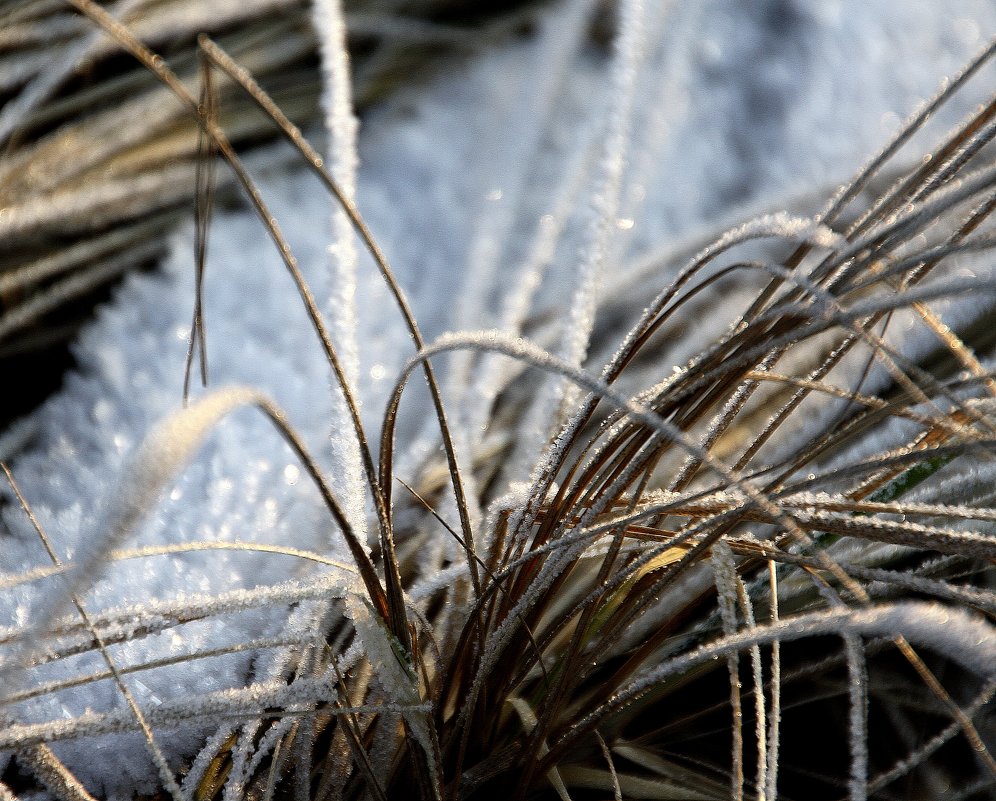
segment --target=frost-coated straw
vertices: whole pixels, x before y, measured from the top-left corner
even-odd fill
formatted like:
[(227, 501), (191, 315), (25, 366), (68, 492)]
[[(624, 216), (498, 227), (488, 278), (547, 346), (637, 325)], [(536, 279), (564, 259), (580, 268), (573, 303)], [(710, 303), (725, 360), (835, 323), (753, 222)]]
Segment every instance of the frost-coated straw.
[[(32, 78), (17, 96), (7, 102), (0, 111), (0, 146), (4, 145), (23, 123), (28, 114), (48, 98), (53, 91), (75, 70), (80, 68), (97, 47), (105, 40), (104, 31), (96, 30), (88, 33), (69, 45), (60, 56)], [(148, 0), (120, 0), (108, 12), (117, 18), (122, 19), (148, 2)]]
[[(84, 624), (88, 628), (95, 640), (99, 651), (119, 691), (125, 699), (129, 711), (134, 718), (146, 742), (147, 748), (166, 788), (175, 801), (183, 801), (181, 789), (174, 776), (146, 718), (129, 687), (124, 681), (121, 674), (106, 645), (93, 623), (82, 602), (76, 594), (72, 592), (72, 602)], [(57, 567), (62, 567), (62, 561), (52, 546), (48, 537), (27, 501), (22, 494), (7, 464), (0, 463), (0, 466), (21, 507), (29, 519), (53, 564)]]
[[(500, 277), (498, 286), (503, 310), (499, 325), (510, 322), (512, 333), (522, 333), (519, 324), (528, 310), (528, 303), (542, 278), (529, 260), (517, 266), (518, 270), (505, 271), (501, 266), (526, 187), (535, 168), (542, 136), (548, 132), (556, 92), (561, 91), (571, 63), (582, 43), (591, 13), (592, 0), (572, 0), (561, 13), (550, 18), (542, 28), (542, 42), (534, 56), (536, 67), (520, 85), (520, 96), (524, 90), (529, 94), (518, 101), (527, 107), (512, 117), (513, 131), (500, 131), (496, 138), (501, 173), (497, 177), (502, 195), (499, 202), (487, 205), (476, 223), (455, 320), (456, 330), (478, 326), (487, 316), (485, 304), (491, 293), (485, 290), (496, 277)], [(454, 433), (463, 463), (472, 463), (471, 441), (486, 424), (498, 389), (495, 385), (495, 360), (486, 358), (476, 368), (476, 377), (471, 381), (472, 353), (458, 353), (453, 356), (449, 370), (447, 396), (460, 400), (460, 425)], [(480, 518), (473, 472), (465, 476), (470, 520), (476, 525)], [(558, 235), (562, 226), (545, 226), (541, 223), (537, 237), (554, 230)], [(514, 304), (510, 321), (507, 310), (510, 302)], [(547, 244), (550, 252), (557, 246), (554, 241)]]
[[(736, 584), (738, 580), (733, 554), (728, 544), (719, 540), (713, 547), (711, 563), (722, 622), (723, 632), (728, 637), (736, 634), (738, 629), (736, 613), (737, 597)], [(743, 801), (744, 792), (743, 715), (739, 673), (739, 652), (728, 653), (726, 659), (729, 676), (732, 722), (731, 726), (732, 742), (732, 769), (730, 779), (731, 798), (735, 801)], [(758, 786), (764, 786), (762, 781)], [(756, 692), (761, 688), (754, 688)]]
[(673, 658), (650, 670), (576, 723), (565, 737), (577, 737), (580, 732), (591, 730), (606, 715), (627, 705), (669, 676), (680, 674), (698, 665), (754, 645), (764, 645), (832, 634), (848, 634), (866, 638), (881, 636), (894, 637), (899, 634), (909, 641), (930, 647), (978, 676), (985, 678), (996, 678), (996, 628), (975, 615), (963, 610), (926, 602), (904, 602), (857, 609), (843, 607), (801, 614), (709, 643), (689, 653)]
[[(576, 288), (567, 306), (568, 311), (556, 351), (557, 355), (572, 365), (580, 365), (587, 353), (597, 305), (599, 289), (619, 206), (623, 170), (625, 166), (637, 79), (644, 48), (644, 0), (625, 0), (619, 4), (618, 29), (609, 79), (609, 91), (604, 120), (604, 144), (589, 198), (590, 218), (574, 281)], [(538, 399), (526, 415), (525, 430), (535, 434), (539, 443), (546, 443), (552, 433), (549, 421), (561, 419), (558, 412), (563, 402), (568, 406), (575, 390), (558, 379)]]
[[(341, 0), (315, 0), (312, 15), (320, 46), (323, 82), (322, 102), (329, 139), (328, 169), (346, 198), (355, 202), (357, 168), (358, 164), (357, 139), (358, 122), (353, 109), (349, 58), (346, 46), (346, 27)], [(327, 301), (330, 332), (341, 360), (344, 374), (353, 387), (358, 386), (360, 370), (357, 331), (356, 286), (357, 254), (352, 223), (342, 206), (335, 204), (331, 214), (332, 240), (327, 250), (330, 294)], [(332, 476), (333, 486), (343, 500), (345, 512), (358, 535), (365, 538), (366, 520), (364, 481), (358, 443), (353, 438), (333, 436), (332, 445), (336, 467)], [(335, 398), (332, 412), (331, 431), (336, 432), (349, 425), (349, 413), (339, 392), (333, 387)]]
[[(416, 349), (423, 347), (424, 341), (407, 298), (401, 289), (385, 256), (359, 212), (325, 168), (324, 163), (301, 133), (259, 87), (249, 74), (206, 37), (202, 35), (198, 42), (214, 63), (239, 84), (279, 127), (284, 136), (305, 158), (307, 163), (342, 207), (376, 264), (396, 304)], [(388, 577), (388, 590), (395, 598), (391, 609), (400, 610), (400, 584), (397, 578), (391, 521), (391, 495), (393, 488), (389, 482), (378, 483), (354, 395), (341, 370), (338, 359), (313, 300), (279, 231), (234, 154), (222, 147), (222, 152), (233, 167), (285, 262), (294, 275), (314, 325), (320, 336), (343, 393), (347, 397), (352, 424), (360, 441), (360, 453), (380, 524)], [(468, 567), (473, 587), (479, 593), (480, 581), (475, 557), (476, 546), (456, 454), (438, 384), (430, 365), (426, 362), (424, 370), (445, 450), (464, 540), (467, 544)], [(405, 644), (409, 633), (404, 622), (398, 619), (393, 622), (396, 634)], [(385, 472), (382, 462), (393, 459), (393, 453), (381, 443), (381, 474)], [(222, 144), (226, 142), (223, 132), (209, 126), (210, 133)], [(70, 0), (79, 4), (89, 4), (93, 0)]]

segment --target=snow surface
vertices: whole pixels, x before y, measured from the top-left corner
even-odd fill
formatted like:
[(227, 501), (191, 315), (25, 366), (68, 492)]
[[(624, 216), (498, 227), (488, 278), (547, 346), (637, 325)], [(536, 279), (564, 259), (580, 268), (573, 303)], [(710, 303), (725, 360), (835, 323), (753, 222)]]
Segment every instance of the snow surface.
[[(530, 315), (563, 318), (564, 300), (586, 281), (597, 298), (610, 296), (644, 254), (761, 203), (775, 210), (800, 194), (821, 194), (846, 178), (883, 143), (908, 113), (996, 32), (996, 8), (990, 0), (721, 1), (629, 3), (639, 34), (618, 60), (577, 35), (591, 2), (552, 5), (536, 32), (444, 70), (425, 86), (403, 90), (362, 120), (356, 188), (359, 207), (397, 270), (428, 340), (448, 329), (499, 326), (519, 334)], [(76, 346), (81, 369), (35, 417), (37, 437), (12, 467), (22, 489), (63, 560), (84, 558), (109, 507), (115, 503), (138, 445), (157, 422), (178, 410), (192, 301), (191, 231), (184, 230), (158, 275), (131, 276)], [(214, 220), (205, 295), (212, 386), (248, 385), (275, 399), (326, 471), (351, 452), (327, 367), (293, 286), (257, 221), (246, 212), (229, 212)], [(120, 547), (235, 540), (284, 545), (350, 561), (313, 485), (271, 424), (257, 411), (244, 407), (222, 420)], [(82, 597), (91, 615), (161, 601), (180, 607), (187, 599), (301, 580), (314, 583), (325, 569), (292, 556), (219, 550), (115, 561)], [(331, 205), (316, 182), (277, 155), (256, 171), (266, 196), (325, 312), (345, 308), (351, 300), (329, 270)], [(414, 351), (370, 258), (360, 253), (356, 273), (356, 315), (355, 342), (361, 410), (373, 433), (398, 369)], [(111, 647), (117, 665), (126, 666), (264, 638), (302, 635), (286, 603), (210, 617)], [(140, 703), (154, 705), (237, 687), (272, 676), (279, 662), (247, 653), (217, 656), (133, 674), (126, 679)], [(40, 542), (19, 510), (7, 508), (0, 540), (0, 637), (37, 626), (55, 578), (13, 583), (6, 578), (49, 564)], [(154, 789), (154, 772), (140, 736), (123, 733), (58, 743), (55, 750), (94, 793), (122, 797)], [(518, 375), (516, 365), (486, 357), (456, 357), (442, 374), (462, 459), (473, 457), (497, 393)], [(10, 704), (4, 712), (22, 724), (55, 721), (123, 708), (120, 693), (108, 679)], [(418, 387), (406, 395), (399, 435), (399, 476), (412, 476), (439, 448)], [(99, 654), (87, 653), (0, 674), (6, 693), (104, 670)], [(526, 479), (551, 426), (548, 395), (538, 393), (547, 412), (523, 416), (523, 430), (512, 432), (519, 481)], [(679, 365), (722, 327), (724, 303), (713, 303), (692, 333), (664, 357)], [(167, 731), (158, 739), (173, 762), (194, 751), (211, 726)], [(577, 361), (614, 343), (572, 338), (585, 320), (553, 334)], [(579, 277), (578, 265), (592, 257), (592, 225), (608, 210), (601, 263)], [(0, 655), (8, 667), (27, 646), (7, 645)], [(618, 138), (609, 155), (619, 163), (606, 165), (605, 136)], [(348, 109), (329, 111), (341, 128)], [(632, 109), (618, 96), (632, 86)], [(349, 170), (348, 152), (332, 159)]]

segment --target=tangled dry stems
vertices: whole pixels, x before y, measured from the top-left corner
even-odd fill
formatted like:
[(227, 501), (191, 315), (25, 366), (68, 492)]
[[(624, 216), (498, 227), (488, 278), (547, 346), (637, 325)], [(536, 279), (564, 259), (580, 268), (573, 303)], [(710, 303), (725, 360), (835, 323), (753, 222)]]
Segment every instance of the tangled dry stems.
[[(960, 276), (949, 268), (958, 257), (992, 252), (996, 180), (991, 141), (996, 128), (996, 98), (989, 98), (918, 167), (869, 200), (864, 193), (939, 106), (958, 93), (995, 52), (992, 45), (812, 220), (773, 213), (726, 233), (690, 260), (633, 324), (600, 374), (582, 370), (529, 342), (494, 332), (453, 334), (427, 345), (374, 237), (300, 133), (216, 44), (202, 40), (206, 60), (236, 80), (270, 115), (348, 213), (388, 282), (418, 352), (400, 377), (383, 419), (379, 455), (371, 450), (344, 371), (303, 277), (204, 96), (198, 104), (150, 51), (85, 0), (78, 3), (175, 91), (200, 122), (204, 156), (218, 152), (232, 165), (293, 274), (333, 373), (349, 403), (376, 518), (377, 544), (372, 554), (358, 538), (316, 463), (272, 403), (252, 392), (219, 391), (193, 403), (149, 436), (100, 547), (87, 556), (53, 611), (74, 600), (81, 620), (23, 637), (20, 648), (32, 655), (33, 635), (51, 639), (52, 659), (235, 608), (246, 596), (195, 599), (142, 610), (145, 627), (84, 611), (77, 598), (102, 561), (147, 555), (121, 550), (129, 532), (219, 419), (240, 405), (256, 405), (276, 424), (316, 482), (355, 562), (335, 565), (321, 582), (268, 587), (253, 594), (258, 605), (329, 599), (318, 639), (295, 643), (297, 657), (283, 686), (256, 686), (199, 702), (127, 710), (54, 725), (11, 725), (1, 740), (51, 793), (72, 799), (83, 794), (45, 749), (50, 741), (143, 726), (153, 748), (156, 729), (195, 717), (220, 726), (179, 784), (162, 761), (163, 787), (181, 798), (221, 799), (234, 770), (240, 794), (253, 798), (395, 798), (414, 787), (424, 799), (571, 797), (703, 798), (886, 797), (899, 780), (916, 793), (940, 776), (961, 786), (963, 798), (984, 797), (996, 781), (991, 716), (996, 680), (991, 497), (977, 504), (944, 491), (946, 471), (985, 472), (996, 442), (995, 379), (972, 344), (947, 327), (929, 305), (935, 299), (994, 291), (990, 281)], [(472, 526), (461, 486), (469, 470), (492, 476), (494, 464), (460, 465), (433, 368), (437, 356), (458, 350), (497, 354), (557, 375), (584, 392), (568, 410), (526, 492), (492, 502), (485, 526)], [(421, 371), (429, 383), (460, 520), (451, 524), (438, 513), (447, 494), (437, 485), (402, 482), (393, 475), (394, 424), (410, 376)], [(701, 293), (745, 274), (764, 278), (754, 302), (703, 352), (672, 374), (656, 376), (653, 354)], [(409, 554), (438, 536), (452, 537), (464, 553), (433, 586), (412, 595)], [(886, 335), (892, 319), (901, 312), (935, 333), (939, 346), (929, 370)], [(847, 454), (897, 419), (908, 426), (868, 456)], [(198, 209), (200, 242), (208, 236), (210, 180), (203, 179)], [(323, 562), (324, 556), (281, 548), (280, 552)], [(204, 333), (195, 321), (191, 364)], [(820, 417), (816, 427), (796, 425), (803, 414)], [(819, 715), (822, 737), (806, 723)], [(515, 401), (501, 397), (497, 416)]]

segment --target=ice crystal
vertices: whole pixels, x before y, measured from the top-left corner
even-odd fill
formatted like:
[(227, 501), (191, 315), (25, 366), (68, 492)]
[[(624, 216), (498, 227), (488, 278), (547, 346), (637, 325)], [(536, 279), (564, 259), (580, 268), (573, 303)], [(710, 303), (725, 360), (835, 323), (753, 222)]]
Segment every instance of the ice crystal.
[[(889, 137), (892, 126), (983, 44), (980, 31), (996, 30), (996, 10), (988, 0), (792, 2), (621, 2), (617, 44), (604, 51), (586, 37), (592, 2), (552, 3), (534, 32), (445, 70), (426, 86), (405, 89), (366, 116), (359, 137), (350, 102), (342, 15), (337, 0), (319, 0), (314, 17), (322, 44), (331, 173), (358, 205), (393, 264), (429, 338), (451, 329), (500, 328), (494, 339), (463, 337), (445, 384), (459, 460), (467, 468), (500, 451), (511, 454), (490, 497), (528, 498), (522, 481), (542, 474), (545, 443), (564, 422), (565, 375), (584, 363), (598, 371), (618, 341), (611, 312), (645, 282), (662, 246), (699, 241), (705, 226), (812, 197), (840, 182)], [(130, 277), (76, 346), (80, 368), (34, 418), (34, 437), (12, 468), (39, 521), (73, 571), (54, 571), (20, 508), (5, 507), (0, 560), (0, 624), (5, 638), (0, 679), (8, 696), (0, 749), (57, 741), (55, 751), (92, 792), (119, 797), (156, 789), (145, 746), (114, 685), (67, 602), (78, 591), (174, 763), (228, 734), (210, 725), (279, 705), (310, 708), (337, 698), (328, 675), (281, 682), (281, 669), (305, 642), (321, 603), (340, 603), (357, 627), (365, 652), (384, 677), (386, 708), (403, 717), (426, 752), (433, 744), (393, 638), (358, 598), (349, 553), (294, 454), (265, 415), (239, 406), (260, 396), (271, 397), (336, 487), (357, 533), (365, 533), (366, 495), (354, 432), (290, 280), (251, 214), (231, 211), (214, 220), (205, 294), (212, 385), (230, 388), (179, 410), (192, 293), (191, 232), (182, 230), (159, 274)], [(254, 161), (264, 192), (325, 312), (367, 424), (375, 431), (394, 378), (415, 351), (371, 260), (358, 250), (345, 216), (279, 148)], [(760, 685), (757, 645), (828, 632), (854, 638), (900, 632), (989, 677), (996, 659), (992, 630), (966, 614), (924, 604), (895, 604), (867, 610), (840, 608), (738, 629), (736, 580), (728, 552), (716, 564), (723, 602), (723, 639), (664, 662), (608, 704), (635, 697), (657, 680), (703, 661), (748, 650)], [(416, 382), (404, 398), (396, 434), (398, 478), (425, 475), (440, 464), (438, 429), (425, 419), (424, 388)], [(680, 366), (726, 325), (756, 284), (726, 287), (661, 359)], [(527, 331), (562, 360), (532, 359), (550, 372), (531, 388), (510, 430), (494, 414), (500, 394), (515, 391), (524, 364), (493, 353), (538, 354), (508, 343)], [(416, 559), (413, 600), (460, 573), (453, 541), (440, 538)], [(736, 229), (718, 247), (772, 232), (833, 245), (831, 232), (782, 214)], [(992, 278), (980, 267), (960, 284), (917, 288), (919, 300), (976, 289)], [(886, 586), (926, 587), (931, 579), (897, 576), (865, 562), (852, 570)], [(801, 516), (848, 522), (823, 506), (819, 489), (795, 499)], [(882, 536), (900, 544), (927, 531), (914, 522), (879, 521)], [(989, 539), (974, 531), (934, 531), (935, 547), (974, 540), (990, 559)], [(937, 484), (917, 497), (926, 514), (962, 500)], [(252, 736), (243, 735), (230, 795), (250, 769)], [(292, 552), (181, 547), (201, 542), (280, 546)], [(758, 784), (774, 786), (775, 765), (766, 766), (761, 721)], [(551, 574), (584, 549), (584, 520), (575, 547), (544, 566)], [(864, 756), (858, 753), (851, 793), (864, 795)], [(952, 301), (944, 311), (952, 321), (974, 307)], [(974, 489), (991, 497), (991, 484), (975, 475)], [(746, 496), (733, 490), (719, 502), (742, 503)], [(974, 604), (970, 589), (947, 595)], [(675, 276), (656, 273), (652, 285), (663, 286)], [(907, 356), (931, 346), (915, 339)], [(852, 697), (858, 719), (864, 687)]]

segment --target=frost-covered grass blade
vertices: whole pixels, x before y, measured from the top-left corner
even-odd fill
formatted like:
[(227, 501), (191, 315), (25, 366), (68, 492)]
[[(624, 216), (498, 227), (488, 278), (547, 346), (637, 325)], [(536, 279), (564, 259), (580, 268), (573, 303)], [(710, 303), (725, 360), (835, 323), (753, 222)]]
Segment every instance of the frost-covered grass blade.
[[(339, 3), (323, 3), (332, 156), (328, 165), (248, 73), (212, 40), (200, 39), (206, 80), (232, 79), (273, 121), (334, 201), (332, 281), (317, 295), (258, 187), (224, 135), (209, 82), (199, 102), (152, 51), (90, 0), (71, 0), (172, 89), (202, 130), (188, 370), (197, 354), (207, 382), (209, 272), (205, 270), (215, 155), (227, 161), (277, 250), (310, 325), (308, 346), (320, 350), (334, 438), (320, 454), (276, 404), (256, 389), (183, 389), (192, 399), (144, 435), (93, 539), (66, 564), (21, 566), (0, 577), (3, 592), (35, 592), (26, 621), (0, 630), (6, 686), (3, 793), (27, 796), (40, 787), (62, 799), (88, 797), (48, 746), (143, 730), (161, 771), (161, 788), (183, 799), (375, 799), (571, 798), (888, 798), (956, 783), (971, 799), (996, 787), (993, 699), (996, 656), (992, 466), (996, 427), (991, 342), (969, 336), (992, 307), (995, 101), (989, 96), (910, 168), (904, 160), (937, 114), (975, 90), (996, 52), (990, 44), (812, 217), (773, 210), (720, 233), (679, 267), (664, 264), (642, 307), (622, 304), (600, 277), (623, 254), (621, 210), (639, 206), (627, 180), (625, 152), (638, 140), (639, 92), (655, 80), (654, 27), (678, 14), (669, 3), (621, 2), (606, 68), (608, 90), (574, 147), (558, 198), (511, 197), (519, 205), (480, 229), (474, 280), (485, 281), (494, 232), (513, 231), (520, 213), (539, 240), (509, 247), (524, 278), (545, 286), (564, 242), (582, 245), (556, 320), (529, 286), (508, 289), (498, 321), (508, 326), (424, 337), (418, 311), (358, 207), (354, 131)], [(325, 544), (189, 538), (158, 544), (130, 543), (205, 442), (219, 436), (248, 404), (278, 429), (272, 448), (285, 448), (316, 489), (329, 534)], [(83, 605), (104, 571), (122, 562), (199, 558), (217, 550), (302, 564), (291, 578), (90, 610)], [(247, 653), (254, 662), (235, 686), (161, 700), (141, 680), (156, 671)], [(365, 392), (365, 357), (360, 287), (382, 294), (394, 334), (384, 349), (399, 369), (391, 393)], [(112, 678), (130, 706), (22, 723), (15, 716), (67, 691), (93, 689)], [(558, 41), (558, 20), (579, 32), (593, 7), (567, 3), (535, 34), (537, 51), (562, 69), (591, 44)], [(120, 666), (113, 649), (184, 633), (194, 624), (216, 625), (217, 642)], [(195, 731), (196, 753), (159, 752), (159, 741), (183, 726)], [(45, 671), (96, 652), (106, 661), (73, 677)], [(223, 626), (241, 615), (260, 630), (228, 641)], [(704, 303), (724, 307), (705, 319), (724, 324), (692, 339)], [(582, 196), (589, 194), (576, 218), (562, 198)], [(630, 312), (600, 325), (598, 313), (610, 307)], [(548, 133), (531, 132), (536, 157)]]

